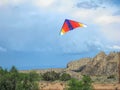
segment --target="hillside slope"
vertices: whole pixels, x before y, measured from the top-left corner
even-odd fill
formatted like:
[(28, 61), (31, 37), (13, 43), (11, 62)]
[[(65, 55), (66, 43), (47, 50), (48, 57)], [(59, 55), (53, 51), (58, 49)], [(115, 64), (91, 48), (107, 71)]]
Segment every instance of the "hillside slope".
[(81, 59), (82, 60), (72, 62), (67, 65), (68, 66), (68, 70), (73, 70), (79, 72), (81, 72), (81, 74), (93, 75), (116, 75), (118, 71), (119, 55), (119, 53), (115, 52), (111, 52), (111, 53), (107, 55), (103, 52), (101, 52), (98, 54), (93, 58)]

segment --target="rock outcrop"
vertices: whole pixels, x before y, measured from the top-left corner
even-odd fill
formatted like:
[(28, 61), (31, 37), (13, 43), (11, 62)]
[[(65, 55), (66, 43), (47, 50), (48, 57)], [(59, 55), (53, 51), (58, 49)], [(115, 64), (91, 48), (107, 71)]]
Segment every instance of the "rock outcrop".
[(69, 63), (67, 67), (68, 67), (68, 70), (73, 70), (79, 72), (81, 72), (81, 74), (89, 75), (93, 76), (100, 75), (117, 75), (118, 69), (119, 57), (119, 53), (115, 52), (111, 52), (111, 53), (107, 55), (103, 52), (101, 52), (93, 58), (82, 59), (74, 62)]
[(92, 60), (91, 58), (84, 58), (79, 60), (73, 61), (67, 64), (67, 70), (71, 70), (73, 71), (76, 70), (74, 71), (78, 70), (83, 67), (87, 65), (86, 64)]

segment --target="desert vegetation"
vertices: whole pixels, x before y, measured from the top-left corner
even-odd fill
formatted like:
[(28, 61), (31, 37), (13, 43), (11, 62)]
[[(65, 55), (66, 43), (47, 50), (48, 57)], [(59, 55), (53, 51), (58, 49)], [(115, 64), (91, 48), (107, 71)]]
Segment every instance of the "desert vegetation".
[(58, 81), (67, 81), (71, 79), (71, 76), (69, 74), (65, 73), (57, 73), (54, 71), (49, 71), (43, 74), (40, 74), (39, 72), (39, 74), (34, 71), (26, 72), (22, 73), (24, 72), (20, 72), (16, 69), (17, 68), (13, 66), (10, 70), (4, 69), (1, 67), (0, 68), (0, 89), (3, 90), (40, 90), (39, 82), (40, 83), (42, 81), (51, 81), (49, 82)]
[(90, 77), (85, 75), (84, 75), (82, 79), (80, 80), (73, 78), (68, 82), (68, 88), (65, 89), (67, 90), (93, 90), (92, 83), (92, 81)]
[(10, 70), (4, 69), (1, 67), (0, 70), (0, 90), (39, 90), (38, 83), (39, 79), (39, 75), (38, 74), (34, 72), (26, 73), (19, 73), (17, 69), (13, 66)]
[(42, 80), (49, 81), (53, 81), (57, 80), (62, 81), (67, 81), (71, 79), (71, 76), (69, 74), (65, 73), (57, 73), (54, 71), (49, 71), (41, 75), (42, 76)]

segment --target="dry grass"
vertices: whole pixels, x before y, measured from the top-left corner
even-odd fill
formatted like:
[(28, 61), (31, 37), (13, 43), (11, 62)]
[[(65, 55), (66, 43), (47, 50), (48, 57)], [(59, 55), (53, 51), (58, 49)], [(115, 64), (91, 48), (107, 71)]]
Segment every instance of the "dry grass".
[(40, 90), (64, 90), (66, 84), (64, 83), (66, 82), (47, 82), (43, 81), (45, 82), (41, 82), (39, 83), (40, 87)]
[[(66, 85), (66, 83), (64, 82), (46, 82), (44, 81), (39, 83), (40, 87), (40, 90), (64, 90)], [(93, 86), (94, 90), (120, 90), (120, 84), (93, 84)]]
[(120, 84), (93, 84), (94, 90), (120, 90)]

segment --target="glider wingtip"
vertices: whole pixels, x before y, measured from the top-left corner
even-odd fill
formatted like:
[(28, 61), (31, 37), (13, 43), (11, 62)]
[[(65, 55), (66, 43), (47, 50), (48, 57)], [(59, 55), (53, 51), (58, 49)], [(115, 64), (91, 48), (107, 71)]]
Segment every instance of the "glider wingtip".
[(60, 35), (62, 36), (63, 34), (61, 31)]
[(88, 26), (84, 24), (83, 23), (83, 27), (87, 28), (86, 27)]

